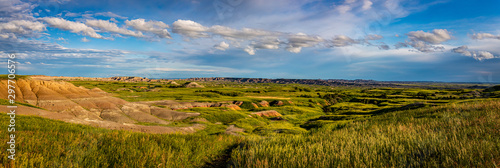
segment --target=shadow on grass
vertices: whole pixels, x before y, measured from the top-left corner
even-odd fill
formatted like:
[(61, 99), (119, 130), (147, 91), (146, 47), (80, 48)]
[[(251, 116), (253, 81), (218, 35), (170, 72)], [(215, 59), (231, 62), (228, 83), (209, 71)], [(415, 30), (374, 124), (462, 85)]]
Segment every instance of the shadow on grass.
[(408, 110), (421, 108), (427, 106), (427, 104), (423, 103), (414, 103), (399, 107), (387, 108), (365, 113), (363, 112), (347, 112), (341, 114), (343, 115), (372, 115), (372, 116), (385, 114), (388, 113), (398, 111)]
[(213, 160), (209, 162), (205, 162), (205, 164), (201, 167), (204, 168), (222, 168), (231, 167), (229, 166), (233, 163), (230, 162), (231, 156), (232, 151), (240, 145), (242, 143), (237, 143), (227, 147), (221, 155), (217, 157)]

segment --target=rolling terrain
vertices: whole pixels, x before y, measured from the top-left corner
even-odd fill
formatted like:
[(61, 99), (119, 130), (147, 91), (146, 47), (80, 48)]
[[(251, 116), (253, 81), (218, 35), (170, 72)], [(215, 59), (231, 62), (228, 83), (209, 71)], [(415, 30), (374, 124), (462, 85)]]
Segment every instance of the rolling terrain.
[[(154, 80), (134, 77), (92, 78), (29, 76), (16, 81), (16, 102), (18, 106), (19, 123), (34, 123), (27, 125), (21, 125), (18, 132), (20, 139), (19, 159), (16, 163), (8, 162), (4, 152), (1, 166), (40, 167), (57, 165), (61, 167), (423, 167), (493, 167), (500, 164), (500, 106), (500, 86), (494, 86), (470, 84), (442, 84), (438, 87), (414, 84), (410, 87), (362, 86), (338, 86), (292, 83), (287, 84), (233, 81)], [(0, 95), (2, 99), (1, 111), (6, 113), (7, 97), (5, 80), (1, 80)], [(0, 122), (6, 124), (8, 116), (2, 114)], [(8, 134), (4, 130), (0, 134)]]

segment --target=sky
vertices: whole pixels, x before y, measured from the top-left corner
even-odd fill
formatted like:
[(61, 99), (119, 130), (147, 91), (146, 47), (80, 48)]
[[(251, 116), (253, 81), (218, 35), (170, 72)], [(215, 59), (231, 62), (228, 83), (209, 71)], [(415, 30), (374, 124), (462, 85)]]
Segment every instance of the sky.
[(16, 54), (17, 74), (34, 75), (100, 77), (125, 76), (136, 76), (152, 78), (233, 77), (316, 79), (367, 79), (383, 81), (500, 82), (500, 0), (459, 1), (455, 0), (338, 0), (204, 0), (158, 1), (116, 0), (0, 0), (0, 57), (5, 66), (9, 54)]

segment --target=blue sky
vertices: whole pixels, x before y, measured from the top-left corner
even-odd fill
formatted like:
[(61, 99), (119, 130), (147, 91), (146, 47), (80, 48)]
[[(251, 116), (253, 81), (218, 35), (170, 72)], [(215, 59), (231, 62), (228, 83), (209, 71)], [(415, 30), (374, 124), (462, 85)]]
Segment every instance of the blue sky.
[(447, 0), (434, 1), (376, 0), (348, 0), (332, 1), (310, 0), (208, 0), (162, 1), (102, 0), (57, 0), (31, 1), (9, 0), (0, 2), (0, 39), (1, 57), (7, 59), (7, 53), (17, 53), (18, 74), (36, 74), (56, 76), (83, 76), (90, 77), (139, 76), (153, 78), (226, 77), (330, 79), (370, 79), (387, 81), (500, 82), (500, 1), (494, 0), (465, 1)]

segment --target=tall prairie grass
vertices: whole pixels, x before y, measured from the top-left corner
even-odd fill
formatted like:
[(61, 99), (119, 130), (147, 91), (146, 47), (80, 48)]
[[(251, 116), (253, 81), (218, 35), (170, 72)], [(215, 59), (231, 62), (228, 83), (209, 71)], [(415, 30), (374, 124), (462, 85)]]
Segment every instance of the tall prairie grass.
[(453, 104), (444, 106), (402, 111), (376, 116), (364, 121), (357, 121), (349, 123), (342, 128), (334, 126), (330, 127), (326, 126), (310, 133), (299, 135), (285, 135), (260, 139), (260, 138), (249, 140), (232, 152), (232, 167), (381, 167), (500, 167), (500, 101), (487, 101), (485, 102), (472, 102), (461, 104)]
[[(225, 154), (230, 146), (241, 142), (243, 138), (226, 135), (208, 135), (201, 132), (187, 135), (179, 134), (149, 134), (109, 130), (87, 126), (62, 122), (30, 116), (18, 116), (16, 118), (16, 157), (15, 163), (7, 159), (7, 143), (2, 143), (2, 152), (0, 152), (0, 167), (63, 167), (67, 168), (76, 167), (186, 167), (201, 167), (207, 164), (211, 164)], [(7, 129), (0, 129), (0, 142), (7, 142), (8, 134)], [(0, 125), (8, 126), (9, 116), (2, 113), (0, 117)]]

